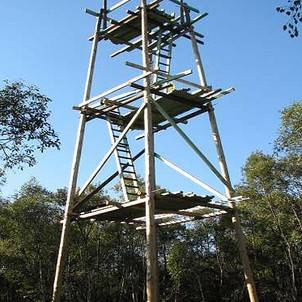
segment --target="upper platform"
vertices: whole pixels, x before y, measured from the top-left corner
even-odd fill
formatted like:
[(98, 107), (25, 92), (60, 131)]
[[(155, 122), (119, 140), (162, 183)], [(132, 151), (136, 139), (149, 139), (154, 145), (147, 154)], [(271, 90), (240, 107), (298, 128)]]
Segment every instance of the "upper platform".
[[(148, 31), (150, 39), (153, 39), (153, 43), (150, 43), (149, 47), (151, 51), (156, 48), (157, 44), (156, 41), (159, 35), (164, 35), (162, 41), (163, 44), (168, 43), (182, 37), (190, 39), (188, 32), (192, 25), (207, 15), (207, 13), (199, 14), (193, 19), (184, 18), (184, 16), (175, 16), (175, 13), (168, 13), (159, 7), (163, 0), (157, 0), (147, 5), (147, 10), (146, 8), (148, 23)], [(138, 5), (134, 11), (130, 10), (127, 10), (127, 16), (119, 20), (115, 20), (111, 16), (112, 9), (107, 10), (105, 14), (102, 14), (103, 24), (102, 28), (98, 33), (98, 41), (108, 40), (117, 45), (126, 45), (126, 47), (111, 55), (114, 56), (126, 51), (128, 52), (134, 49), (141, 49), (142, 41), (141, 37), (142, 33), (141, 26), (141, 9)], [(204, 43), (199, 39), (204, 37), (200, 33), (194, 32), (197, 37), (196, 41), (200, 44)], [(186, 5), (177, 0), (169, 0), (179, 5)], [(197, 9), (192, 9), (196, 12), (200, 12)], [(131, 1), (120, 1), (126, 3)], [(92, 40), (93, 36), (89, 38)]]
[[(111, 21), (113, 24), (104, 30), (100, 32), (99, 36), (99, 40), (109, 40), (115, 44), (126, 44), (135, 38), (139, 37), (141, 34), (141, 19), (140, 8), (133, 12), (128, 10), (128, 16), (123, 19), (119, 21)], [(159, 1), (155, 1), (147, 6), (148, 22), (148, 31), (151, 32), (154, 28), (159, 27), (163, 27), (169, 24), (173, 21), (174, 17), (168, 14), (161, 10), (157, 9), (159, 6)]]

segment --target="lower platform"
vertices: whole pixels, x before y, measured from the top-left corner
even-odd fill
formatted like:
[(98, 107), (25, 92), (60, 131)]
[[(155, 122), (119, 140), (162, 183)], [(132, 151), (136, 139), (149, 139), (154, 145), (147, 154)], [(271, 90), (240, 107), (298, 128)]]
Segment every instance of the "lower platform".
[[(184, 215), (182, 216), (198, 217), (202, 214), (202, 210), (208, 209), (228, 211), (231, 209), (228, 206), (219, 204), (212, 203), (213, 196), (200, 196), (190, 193), (185, 193), (179, 192), (175, 193), (167, 192), (155, 194), (155, 215), (165, 214)], [(113, 202), (115, 203), (109, 202), (109, 205), (103, 204), (105, 205), (87, 212), (73, 213), (74, 219), (91, 219), (104, 221), (130, 222), (140, 218), (144, 219), (145, 213), (145, 198), (140, 198), (140, 199), (133, 201), (122, 203)], [(192, 211), (196, 207), (196, 212)]]

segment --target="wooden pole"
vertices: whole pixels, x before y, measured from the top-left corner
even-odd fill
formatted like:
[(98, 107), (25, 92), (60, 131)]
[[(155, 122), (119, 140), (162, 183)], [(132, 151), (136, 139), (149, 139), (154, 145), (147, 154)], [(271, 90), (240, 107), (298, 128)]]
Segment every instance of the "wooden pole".
[[(85, 115), (81, 113), (79, 123), (75, 148), (73, 161), (71, 171), (68, 194), (66, 203), (62, 230), (59, 249), (56, 267), (55, 278), (54, 280), (52, 302), (60, 302), (63, 275), (65, 258), (67, 253), (68, 239), (68, 234), (70, 225), (72, 204), (73, 204), (76, 192), (77, 181), (80, 161), (82, 148), (85, 129), (86, 119)], [(83, 100), (86, 101), (90, 98), (91, 88), (93, 76), (96, 57), (98, 41), (98, 33), (100, 28), (101, 20), (101, 16), (97, 16), (94, 38), (92, 45), (85, 88)]]
[[(147, 302), (159, 302), (158, 281), (157, 256), (156, 240), (155, 217), (154, 218), (155, 210), (155, 201), (154, 197), (155, 181), (154, 173), (155, 169), (154, 162), (154, 139), (152, 125), (152, 103), (150, 89), (150, 75), (144, 79), (144, 102), (146, 106), (144, 110), (145, 145), (145, 185), (146, 201), (145, 205), (146, 215), (146, 261), (147, 273), (146, 280)], [(141, 25), (142, 29), (142, 44), (143, 50), (142, 52), (144, 72), (150, 71), (150, 61), (148, 45), (149, 45), (146, 3), (146, 0), (141, 0), (141, 16), (142, 21)]]
[[(249, 296), (251, 302), (259, 302), (258, 298), (252, 271), (247, 251), (246, 242), (244, 234), (241, 227), (239, 214), (236, 206), (234, 202), (229, 201), (229, 206), (233, 208), (232, 222), (234, 226), (236, 237), (238, 242), (238, 246), (241, 259), (243, 265), (245, 280)], [(229, 184), (231, 184), (227, 165), (222, 144), (215, 115), (214, 110), (212, 104), (209, 104), (209, 110), (208, 110), (212, 133), (213, 139), (215, 143), (216, 149), (221, 170), (221, 173)], [(200, 80), (201, 86), (207, 86), (204, 69), (203, 68), (200, 54), (197, 43), (195, 38), (194, 31), (193, 27), (191, 27), (190, 34), (193, 50)], [(226, 194), (229, 199), (232, 197), (232, 191), (229, 186), (225, 186)]]

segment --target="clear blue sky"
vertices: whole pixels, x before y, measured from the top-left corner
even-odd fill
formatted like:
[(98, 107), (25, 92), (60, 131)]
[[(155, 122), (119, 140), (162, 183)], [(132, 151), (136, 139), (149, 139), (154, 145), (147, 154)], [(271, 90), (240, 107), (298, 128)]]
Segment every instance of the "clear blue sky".
[[(220, 100), (215, 107), (233, 182), (238, 183), (241, 178), (241, 168), (249, 154), (257, 148), (269, 153), (279, 125), (279, 110), (296, 100), (301, 99), (301, 73), (302, 67), (301, 48), (301, 38), (292, 40), (281, 30), (285, 17), (275, 12), (275, 7), (285, 1), (260, 0), (250, 1), (195, 0), (190, 2), (202, 11), (207, 11), (210, 15), (195, 27), (205, 35), (205, 45), (201, 50), (209, 84), (215, 87), (227, 88), (234, 85), (236, 92)], [(8, 173), (7, 182), (2, 188), (3, 195), (7, 196), (12, 194), (31, 177), (36, 177), (40, 183), (50, 189), (66, 186), (68, 182), (79, 113), (72, 110), (72, 106), (80, 102), (83, 92), (90, 46), (87, 37), (93, 32), (94, 18), (83, 13), (85, 8), (97, 9), (101, 1), (74, 1), (0, 0), (0, 30), (1, 42), (0, 71), (1, 79), (17, 80), (22, 79), (29, 83), (38, 85), (43, 93), (49, 96), (53, 101), (51, 105), (53, 125), (61, 137), (62, 147), (60, 151), (48, 151), (38, 158), (39, 163), (35, 167)], [(156, 140), (156, 149), (187, 170), (214, 185), (216, 181), (209, 174), (204, 166), (170, 129), (160, 134)], [(103, 56), (98, 60), (96, 81), (93, 93), (98, 93), (128, 79), (127, 73), (129, 67), (118, 68), (118, 63), (130, 58), (121, 56), (111, 61), (108, 56), (113, 48), (107, 45), (99, 50)], [(90, 173), (94, 165), (106, 151), (103, 147), (109, 146), (106, 128), (99, 123), (94, 123), (94, 133), (88, 133), (81, 172), (80, 184)], [(209, 128), (206, 115), (195, 119), (183, 128), (210, 158), (216, 159), (213, 147), (209, 139)], [(174, 175), (171, 171), (158, 165), (159, 174), (158, 183), (166, 186), (172, 190), (186, 190), (200, 192), (196, 187)], [(190, 44), (181, 44), (177, 62), (172, 68), (176, 72), (193, 67)], [(129, 77), (138, 74), (130, 70)]]

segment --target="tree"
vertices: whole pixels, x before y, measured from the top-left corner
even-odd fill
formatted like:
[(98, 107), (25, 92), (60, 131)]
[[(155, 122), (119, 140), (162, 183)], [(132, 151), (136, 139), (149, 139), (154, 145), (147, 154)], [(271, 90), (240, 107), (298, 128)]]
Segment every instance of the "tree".
[(55, 148), (59, 149), (60, 144), (59, 139), (56, 133), (49, 123), (50, 113), (48, 109), (48, 104), (52, 101), (41, 93), (37, 87), (27, 85), (20, 81), (11, 83), (5, 80), (4, 86), (0, 91), (0, 159), (2, 162), (2, 167), (0, 171), (0, 176), (3, 182), (6, 170), (15, 167), (22, 169), (25, 165), (32, 166), (36, 163), (35, 150), (42, 152), (48, 148)]
[(284, 14), (288, 17), (288, 21), (283, 26), (283, 30), (288, 32), (291, 38), (298, 37), (299, 33), (298, 26), (298, 24), (302, 22), (302, 5), (301, 0), (287, 0), (288, 4), (287, 5), (279, 6), (276, 8), (277, 12)]
[(301, 132), (302, 119), (302, 104), (297, 102), (281, 111), (281, 124), (278, 137), (275, 142), (273, 154), (265, 154), (260, 151), (254, 152), (247, 160), (243, 169), (244, 175), (244, 183), (238, 189), (238, 194), (250, 197), (249, 201), (240, 204), (244, 216), (243, 223), (248, 240), (252, 246), (254, 257), (254, 265), (256, 269), (256, 275), (261, 276), (261, 285), (258, 289), (262, 297), (268, 301), (298, 301), (301, 296), (302, 272), (301, 262), (302, 238), (302, 140)]
[(54, 265), (56, 257), (56, 251), (59, 240), (59, 218), (62, 213), (55, 202), (56, 196), (39, 185), (35, 180), (31, 180), (22, 187), (18, 194), (14, 196), (10, 203), (5, 203), (0, 208), (0, 222), (1, 226), (0, 237), (0, 301), (38, 301), (45, 302), (50, 300), (50, 296), (54, 271)]
[(302, 102), (294, 102), (291, 106), (284, 108), (281, 112), (281, 125), (279, 131), (279, 136), (276, 141), (275, 144), (276, 151), (281, 152), (286, 152), (287, 154), (291, 154), (302, 155)]

